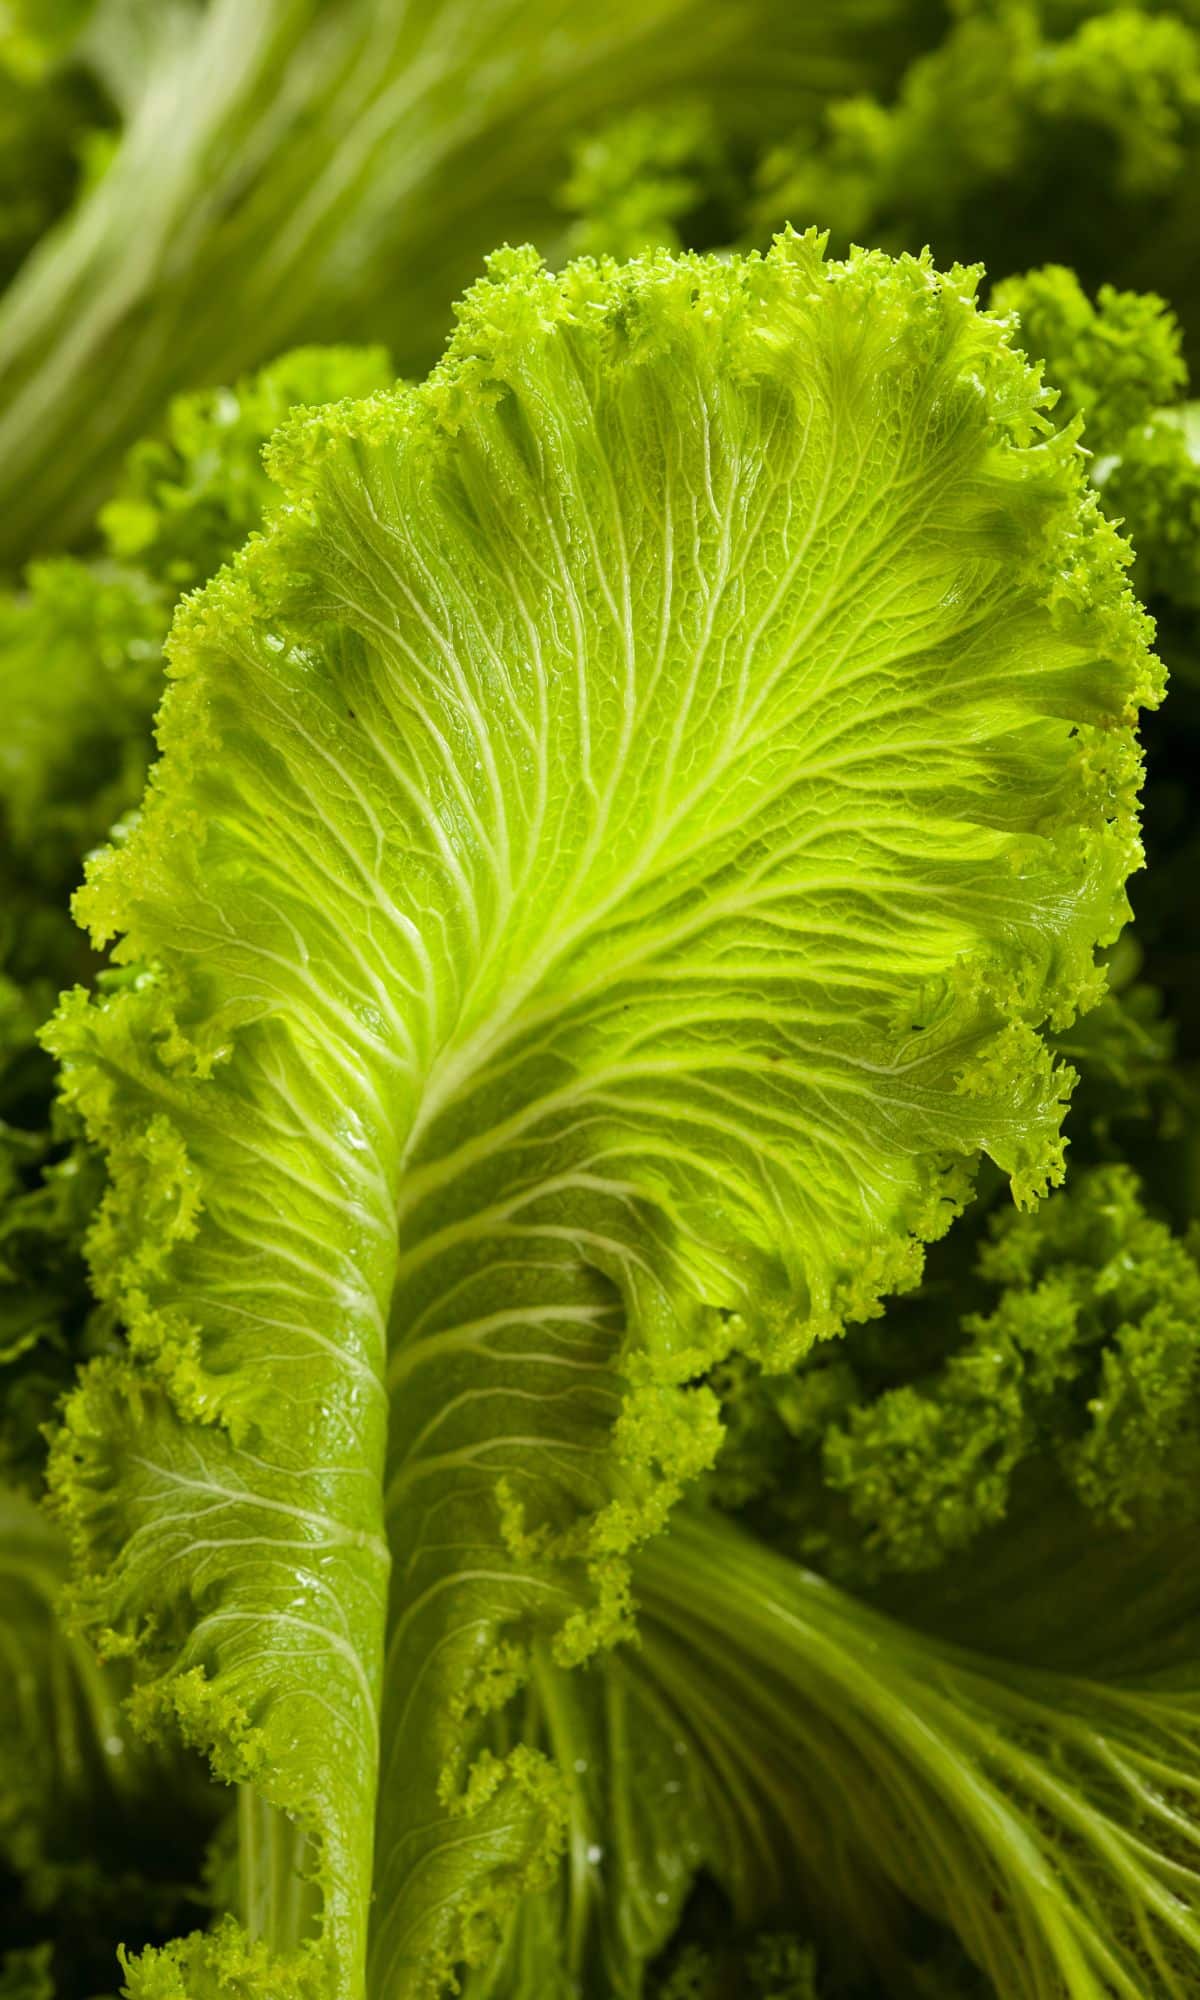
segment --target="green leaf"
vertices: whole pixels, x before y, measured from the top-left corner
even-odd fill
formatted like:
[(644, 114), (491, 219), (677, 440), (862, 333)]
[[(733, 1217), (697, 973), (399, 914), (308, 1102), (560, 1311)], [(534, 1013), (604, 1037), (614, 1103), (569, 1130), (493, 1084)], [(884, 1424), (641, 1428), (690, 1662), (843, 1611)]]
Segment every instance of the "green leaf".
[(106, 837), (114, 821), (141, 793), (150, 756), (149, 720), (161, 688), (161, 650), (170, 611), (153, 582), (138, 571), (110, 563), (58, 558), (31, 565), (25, 590), (0, 596), (0, 642), (8, 717), (0, 758), (0, 813), (21, 882), (33, 880), (63, 904), (77, 880), (83, 853)]
[(557, 1883), (516, 1906), (499, 1948), (463, 1990), (471, 2000), (514, 2000), (517, 1994), (545, 2000), (641, 2000), (646, 1966), (672, 1937), (693, 1877), (715, 1844), (711, 1813), (693, 1763), (692, 1748), (661, 1688), (640, 1671), (636, 1650), (605, 1657), (605, 1665), (566, 1674), (544, 1654), (535, 1661), (523, 1722), (524, 1739), (547, 1752), (562, 1773), (566, 1807), (565, 1858)]
[(1200, 1388), (1200, 1272), (1186, 1244), (1145, 1211), (1133, 1172), (1115, 1165), (1079, 1177), (1030, 1216), (1001, 1215), (979, 1257), (980, 1271), (1002, 1294), (992, 1310), (963, 1318), (960, 1343), (936, 1373), (854, 1407), (830, 1426), (822, 1446), (825, 1479), (846, 1501), (864, 1545), (857, 1560), (903, 1571), (935, 1566), (1008, 1513), (1015, 1469), (1036, 1452), (1053, 1461), (1096, 1519), (1122, 1528), (1184, 1525), (1200, 1510), (1198, 1399)]
[(394, 376), (386, 351), (377, 347), (326, 346), (291, 350), (254, 374), (225, 387), (175, 397), (167, 413), (166, 436), (142, 439), (127, 455), (114, 497), (101, 509), (97, 521), (110, 555), (119, 562), (134, 563), (172, 598), (212, 575), (261, 522), (279, 497), (262, 463), (265, 441), (294, 408), (367, 396), (389, 385)]
[(708, 241), (722, 241), (736, 233), (731, 217), (734, 174), (720, 139), (712, 105), (700, 99), (647, 108), (618, 117), (599, 130), (586, 134), (572, 148), (571, 170), (562, 190), (562, 206), (572, 217), (568, 237), (571, 254), (630, 256), (658, 247), (677, 249), (690, 239), (689, 225), (708, 209), (711, 221), (720, 213), (725, 226), (721, 233), (710, 232)]
[(993, 290), (992, 309), (1018, 316), (1021, 344), (1033, 359), (1043, 361), (1049, 381), (1059, 392), (1056, 417), (1083, 417), (1089, 447), (1101, 453), (1117, 449), (1128, 430), (1149, 420), (1159, 405), (1174, 402), (1186, 385), (1187, 373), (1181, 354), (1181, 333), (1174, 315), (1160, 297), (1102, 286), (1093, 305), (1071, 270), (1053, 265), (1005, 280)]
[(137, 1757), (119, 1720), (116, 1693), (106, 1686), (87, 1648), (59, 1632), (57, 1613), (67, 1556), (61, 1537), (25, 1497), (0, 1489), (0, 1593), (3, 1603), (4, 1700), (0, 1709), (0, 1767), (3, 1773), (0, 1849), (9, 1865), (24, 1874), (46, 1866), (48, 1853), (73, 1817), (89, 1807), (95, 1792), (120, 1791)]
[[(877, 1908), (877, 1877), (953, 1930), (999, 2000), (1026, 2000), (1034, 1994), (1111, 1994), (1115, 2000), (1189, 2000), (1200, 1965), (1200, 1788), (1195, 1777), (1199, 1719), (1192, 1673), (1111, 1684), (990, 1661), (940, 1643), (883, 1617), (728, 1525), (681, 1509), (670, 1532), (640, 1553), (636, 1565), (645, 1673), (674, 1691), (682, 1714), (700, 1707), (721, 1719), (721, 1736), (697, 1742), (698, 1769), (718, 1745), (736, 1778), (713, 1756), (709, 1784), (718, 1796), (734, 1793), (744, 1820), (743, 1848), (755, 1837), (781, 1858), (790, 1844), (842, 1858), (844, 1878)], [(833, 1869), (817, 1866), (816, 1937), (863, 1936)], [(885, 1992), (909, 1992), (891, 1936), (873, 1939)]]
[(30, 563), (21, 589), (0, 595), (0, 663), (4, 678), (7, 726), (0, 747), (0, 812), (21, 888), (34, 881), (57, 906), (77, 884), (83, 857), (139, 798), (152, 752), (150, 721), (162, 691), (162, 646), (179, 593), (210, 577), (262, 520), (279, 495), (262, 466), (262, 448), (275, 427), (297, 406), (367, 395), (393, 379), (382, 349), (299, 349), (226, 388), (176, 398), (168, 413), (165, 437), (143, 440), (129, 452), (116, 493), (98, 520), (107, 554), (88, 561), (64, 556)]
[(0, 595), (0, 666), (5, 698), (5, 727), (0, 745), (0, 1306), (0, 1367), (4, 1367), (0, 1445), (0, 1478), (38, 1489), (45, 1453), (42, 1432), (83, 1351), (96, 1351), (100, 1338), (83, 1267), (82, 1238), (96, 1194), (96, 1173), (74, 1130), (52, 1113), (54, 1067), (36, 1040), (62, 989), (95, 975), (97, 964), (65, 908), (87, 853), (141, 796), (152, 748), (151, 719), (163, 686), (162, 646), (177, 594), (215, 571), (279, 496), (261, 463), (264, 441), (294, 406), (371, 393), (392, 379), (382, 350), (335, 347), (294, 351), (228, 388), (175, 399), (164, 436), (133, 448), (102, 524), (109, 554), (93, 559), (57, 558), (30, 564), (22, 588)]
[[(1135, 707), (1158, 691), (1146, 630), (1072, 438), (1046, 434), (1037, 380), (973, 303), (971, 274), (868, 254), (825, 266), (816, 239), (783, 238), (765, 261), (667, 257), (548, 274), (528, 251), (498, 256), (430, 382), (294, 421), (271, 451), (287, 500), (265, 533), (177, 618), (158, 764), (138, 823), (92, 869), (79, 912), (145, 972), (100, 1004), (69, 998), (50, 1038), (112, 1182), (89, 1245), (96, 1285), (129, 1326), (130, 1358), (89, 1370), (56, 1445), (57, 1501), (77, 1543), (81, 1608), (141, 1663), (140, 1717), (172, 1722), (316, 1843), (331, 1993), (430, 1994), (486, 1953), (520, 1895), (549, 1884), (576, 1813), (568, 1773), (506, 1729), (534, 1656), (563, 1669), (629, 1630), (627, 1558), (717, 1449), (717, 1402), (696, 1378), (731, 1351), (780, 1366), (919, 1275), (923, 1241), (945, 1230), (986, 1151), (1027, 1201), (1061, 1171), (1060, 1117), (1067, 1086), (1038, 1032), (1099, 992), (1093, 947), (1119, 929), (1137, 846)], [(267, 1927), (281, 1953), (316, 1941), (282, 1918)]]
[[(1200, 39), (1177, 7), (1159, 13), (1126, 6), (1086, 5), (1064, 35), (1051, 7), (977, 4), (955, 7), (942, 45), (913, 59), (894, 104), (885, 106), (860, 96), (833, 102), (826, 114), (826, 144), (809, 159), (786, 147), (767, 154), (763, 162), (760, 216), (807, 219), (816, 201), (839, 232), (865, 227), (894, 229), (920, 216), (957, 236), (965, 210), (989, 191), (1000, 190), (1001, 214), (983, 225), (1013, 228), (1016, 191), (1041, 180), (1060, 159), (1078, 171), (1082, 132), (1096, 157), (1092, 179), (1108, 202), (1171, 196), (1186, 175), (1200, 97)], [(1087, 218), (1077, 219), (1085, 243)], [(1025, 218), (1027, 232), (1042, 218)]]
[(126, 1981), (121, 1990), (125, 2000), (318, 2000), (323, 1989), (319, 1967), (311, 1954), (297, 1953), (286, 1962), (273, 1955), (263, 1942), (250, 1943), (234, 1920), (226, 1916), (208, 1933), (195, 1933), (185, 1940), (143, 1952), (134, 1960), (122, 1951), (121, 1959)]

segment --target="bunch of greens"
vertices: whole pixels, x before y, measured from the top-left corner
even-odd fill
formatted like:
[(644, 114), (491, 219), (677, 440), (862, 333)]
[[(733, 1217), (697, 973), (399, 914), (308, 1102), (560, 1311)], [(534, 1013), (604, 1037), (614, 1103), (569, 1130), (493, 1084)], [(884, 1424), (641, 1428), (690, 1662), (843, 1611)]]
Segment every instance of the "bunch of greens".
[[(1200, 21), (1186, 5), (891, 4), (484, 8), (66, 0), (0, 21), (0, 173), (14, 192), (0, 244), (0, 422), (12, 580), (0, 600), (0, 1633), (0, 1997), (15, 2000), (1036, 2000), (1186, 2000), (1200, 1981), (1200, 1079), (1195, 913), (1200, 454), (1185, 360), (1200, 323), (1187, 186), (1200, 149)], [(543, 247), (493, 254), (426, 381), (395, 380), (428, 362), (453, 293), (507, 230)]]

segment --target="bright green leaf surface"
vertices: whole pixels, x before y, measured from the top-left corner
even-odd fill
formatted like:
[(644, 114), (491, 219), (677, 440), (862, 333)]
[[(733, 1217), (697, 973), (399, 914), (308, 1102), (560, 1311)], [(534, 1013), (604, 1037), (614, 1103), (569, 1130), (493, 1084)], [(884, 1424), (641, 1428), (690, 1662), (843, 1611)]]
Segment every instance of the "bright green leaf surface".
[[(574, 1848), (580, 1803), (556, 1758), (504, 1740), (512, 1696), (626, 1630), (626, 1558), (717, 1448), (716, 1402), (693, 1379), (731, 1350), (781, 1364), (920, 1273), (921, 1242), (944, 1230), (987, 1152), (1026, 1199), (1059, 1175), (1063, 1079), (1037, 1033), (1095, 996), (1094, 944), (1115, 935), (1136, 847), (1134, 711), (1157, 692), (1142, 619), (1071, 436), (1047, 434), (1036, 379), (973, 304), (971, 275), (868, 254), (825, 267), (814, 240), (784, 239), (766, 260), (671, 259), (546, 274), (528, 252), (498, 258), (430, 383), (294, 422), (273, 449), (287, 507), (177, 621), (159, 763), (138, 825), (94, 867), (80, 906), (96, 938), (154, 969), (101, 1004), (69, 999), (52, 1034), (71, 1095), (108, 1156), (112, 1188), (90, 1240), (96, 1282), (129, 1325), (131, 1359), (91, 1368), (56, 1446), (57, 1500), (77, 1539), (83, 1608), (141, 1663), (141, 1720), (166, 1719), (320, 1842), (321, 1938), (306, 1935), (300, 1896), (258, 1916), (259, 1945), (230, 1935), (185, 1946), (197, 1994), (233, 1952), (246, 1981), (269, 1946), (278, 1990), (395, 1999), (435, 1992)], [(158, 1958), (133, 1990), (175, 1993)]]
[(178, 593), (213, 574), (281, 496), (261, 463), (265, 440), (295, 406), (366, 395), (391, 383), (394, 373), (381, 349), (300, 349), (228, 388), (176, 398), (163, 437), (144, 441), (130, 453), (102, 525), (108, 553), (91, 559), (60, 557), (30, 564), (20, 588), (0, 594), (0, 662), (4, 723), (0, 736), (0, 1478), (39, 1490), (46, 1447), (40, 1433), (84, 1351), (96, 1351), (98, 1321), (86, 1282), (80, 1240), (95, 1199), (95, 1174), (69, 1123), (53, 1113), (54, 1069), (36, 1038), (63, 988), (95, 976), (97, 963), (70, 917), (68, 903), (87, 854), (141, 795), (152, 748), (151, 720), (163, 687), (163, 642)]

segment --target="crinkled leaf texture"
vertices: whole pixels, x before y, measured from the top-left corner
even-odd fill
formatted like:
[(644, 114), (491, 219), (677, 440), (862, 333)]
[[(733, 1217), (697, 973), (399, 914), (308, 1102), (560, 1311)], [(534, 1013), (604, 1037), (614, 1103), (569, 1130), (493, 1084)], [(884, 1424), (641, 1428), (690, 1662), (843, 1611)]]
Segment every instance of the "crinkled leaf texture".
[(93, 867), (80, 914), (146, 976), (104, 1001), (68, 1000), (52, 1033), (70, 1093), (108, 1156), (112, 1186), (90, 1244), (96, 1280), (129, 1326), (129, 1360), (95, 1365), (70, 1405), (55, 1457), (58, 1504), (75, 1531), (86, 1612), (140, 1660), (142, 1720), (166, 1719), (319, 1841), (320, 1938), (260, 1918), (267, 1943), (300, 1951), (278, 1975), (340, 1996), (429, 1994), (481, 1956), (514, 1898), (548, 1879), (572, 1823), (571, 1789), (551, 1758), (504, 1746), (508, 1707), (537, 1657), (557, 1672), (628, 1629), (626, 1557), (717, 1447), (716, 1404), (697, 1378), (734, 1348), (779, 1366), (919, 1273), (922, 1241), (944, 1230), (986, 1151), (1026, 1198), (1059, 1174), (1063, 1080), (1037, 1034), (1095, 994), (1094, 946), (1119, 928), (1136, 847), (1134, 711), (1157, 687), (1119, 542), (1088, 494), (1072, 437), (1046, 434), (1037, 379), (973, 302), (974, 274), (866, 253), (826, 265), (817, 239), (786, 237), (763, 259), (654, 258), (548, 273), (525, 251), (498, 256), (430, 381), (295, 421), (272, 448), (287, 507), (177, 620), (158, 764), (137, 827)]

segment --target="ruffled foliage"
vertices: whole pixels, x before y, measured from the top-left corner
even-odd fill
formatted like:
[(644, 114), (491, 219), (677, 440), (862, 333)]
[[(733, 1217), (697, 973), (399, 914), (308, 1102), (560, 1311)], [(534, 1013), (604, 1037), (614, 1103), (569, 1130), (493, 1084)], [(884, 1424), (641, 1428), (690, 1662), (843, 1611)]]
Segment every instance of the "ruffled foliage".
[[(79, 1610), (138, 1663), (142, 1725), (168, 1723), (319, 1842), (323, 1951), (334, 1991), (432, 1992), (488, 1951), (520, 1893), (549, 1882), (577, 1809), (563, 1756), (503, 1740), (514, 1701), (629, 1630), (629, 1558), (718, 1449), (717, 1398), (695, 1378), (734, 1353), (779, 1367), (919, 1278), (923, 1240), (942, 1235), (986, 1151), (1025, 1203), (1061, 1174), (1060, 1117), (1070, 1081), (1038, 1033), (1098, 997), (1095, 949), (1119, 929), (1137, 846), (1135, 714), (1159, 689), (1119, 542), (1096, 507), (1073, 436), (1049, 430), (1040, 382), (973, 302), (974, 274), (867, 254), (825, 265), (816, 239), (783, 238), (767, 259), (580, 263), (556, 278), (525, 252), (498, 257), (430, 382), (288, 423), (269, 453), (286, 498), (264, 535), (176, 618), (158, 764), (137, 823), (91, 866), (79, 913), (140, 974), (102, 1002), (66, 1001), (50, 1036), (73, 1111), (107, 1159), (111, 1184), (88, 1240), (95, 1289), (128, 1327), (129, 1358), (87, 1370), (54, 1449), (55, 1502), (76, 1546)], [(622, 1919), (608, 1953), (635, 1967), (664, 1939), (686, 1870), (642, 1938)]]
[[(1196, 1515), (1200, 1043), (1195, 776), (1200, 753), (1200, 433), (1185, 374), (1197, 340), (1200, 17), (1192, 0), (870, 0), (547, 8), (14, 0), (0, 18), (0, 541), (27, 568), (0, 600), (0, 1920), (2, 2000), (433, 2000), (1190, 2000), (1200, 1976)], [(500, 252), (428, 383), (402, 388), (379, 347), (307, 347), (246, 376), (290, 339), (383, 340), (422, 370), (484, 250), (507, 236), (597, 264)], [(1162, 691), (1125, 575), (1153, 611), (1173, 693), (1147, 724), (1146, 876), (1138, 868), (1136, 710)], [(53, 1448), (58, 1526), (42, 1510), (47, 1424), (84, 1363)], [(828, 263), (783, 223), (883, 246)], [(150, 726), (175, 618), (157, 770)]]
[(731, 1410), (732, 1450), (715, 1473), (716, 1492), (736, 1507), (769, 1492), (781, 1535), (804, 1557), (848, 1581), (871, 1584), (884, 1573), (932, 1569), (1008, 1518), (1022, 1484), (1047, 1468), (1101, 1526), (1146, 1532), (1194, 1526), (1200, 1506), (1200, 1275), (1195, 1234), (1183, 1240), (1146, 1211), (1129, 1168), (1095, 1167), (1028, 1216), (999, 1212), (976, 1257), (978, 1308), (950, 1329), (933, 1324), (924, 1329), (930, 1372), (920, 1374), (910, 1345), (901, 1359), (903, 1383), (889, 1384), (892, 1356), (879, 1341), (814, 1359), (801, 1375), (777, 1380), (727, 1372), (722, 1385)]
[[(68, 1109), (54, 1104), (54, 1071), (37, 1038), (62, 988), (93, 978), (98, 962), (69, 918), (66, 902), (88, 852), (140, 795), (151, 755), (150, 717), (163, 689), (162, 644), (178, 589), (214, 569), (260, 519), (271, 488), (261, 464), (261, 446), (280, 418), (298, 402), (367, 391), (391, 376), (386, 358), (374, 350), (327, 350), (292, 355), (231, 390), (181, 399), (172, 411), (167, 438), (134, 452), (104, 528), (106, 552), (94, 558), (57, 558), (31, 566), (23, 587), (0, 602), (6, 725), (0, 751), (3, 910), (0, 938), (0, 1497), (43, 1490), (46, 1428), (81, 1359), (117, 1348), (117, 1324), (89, 1287), (83, 1240), (103, 1187), (103, 1167)], [(21, 1904), (9, 1927), (49, 1938), (52, 1972), (37, 1958), (20, 1960), (20, 1980), (55, 1977), (71, 2000), (86, 1967), (107, 1984), (117, 1939), (166, 1935), (207, 1908), (197, 1857), (218, 1807), (187, 1804), (196, 1783), (174, 1754), (151, 1768), (144, 1785), (175, 1791), (178, 1835), (164, 1850), (177, 1881), (156, 1889), (140, 1856), (138, 1823), (152, 1847), (155, 1823), (139, 1783), (102, 1787), (96, 1812), (78, 1817), (66, 1865), (43, 1863), (41, 1834), (7, 1842), (7, 1859)], [(30, 1735), (11, 1809), (26, 1829), (79, 1811), (55, 1803), (56, 1758), (73, 1771), (76, 1752), (66, 1746), (90, 1726), (119, 1740), (113, 1717), (126, 1692), (118, 1677), (93, 1673), (72, 1731), (37, 1726), (20, 1688), (58, 1656), (51, 1651), (14, 1670), (0, 1705), (0, 1729)], [(39, 1645), (53, 1646), (63, 1552), (45, 1533), (39, 1547), (49, 1564)], [(113, 1851), (104, 1866), (87, 1850), (93, 1831)], [(62, 1660), (82, 1660), (83, 1650), (59, 1636)], [(31, 1819), (28, 1780), (41, 1804)], [(26, 1519), (5, 1513), (6, 1532)]]

